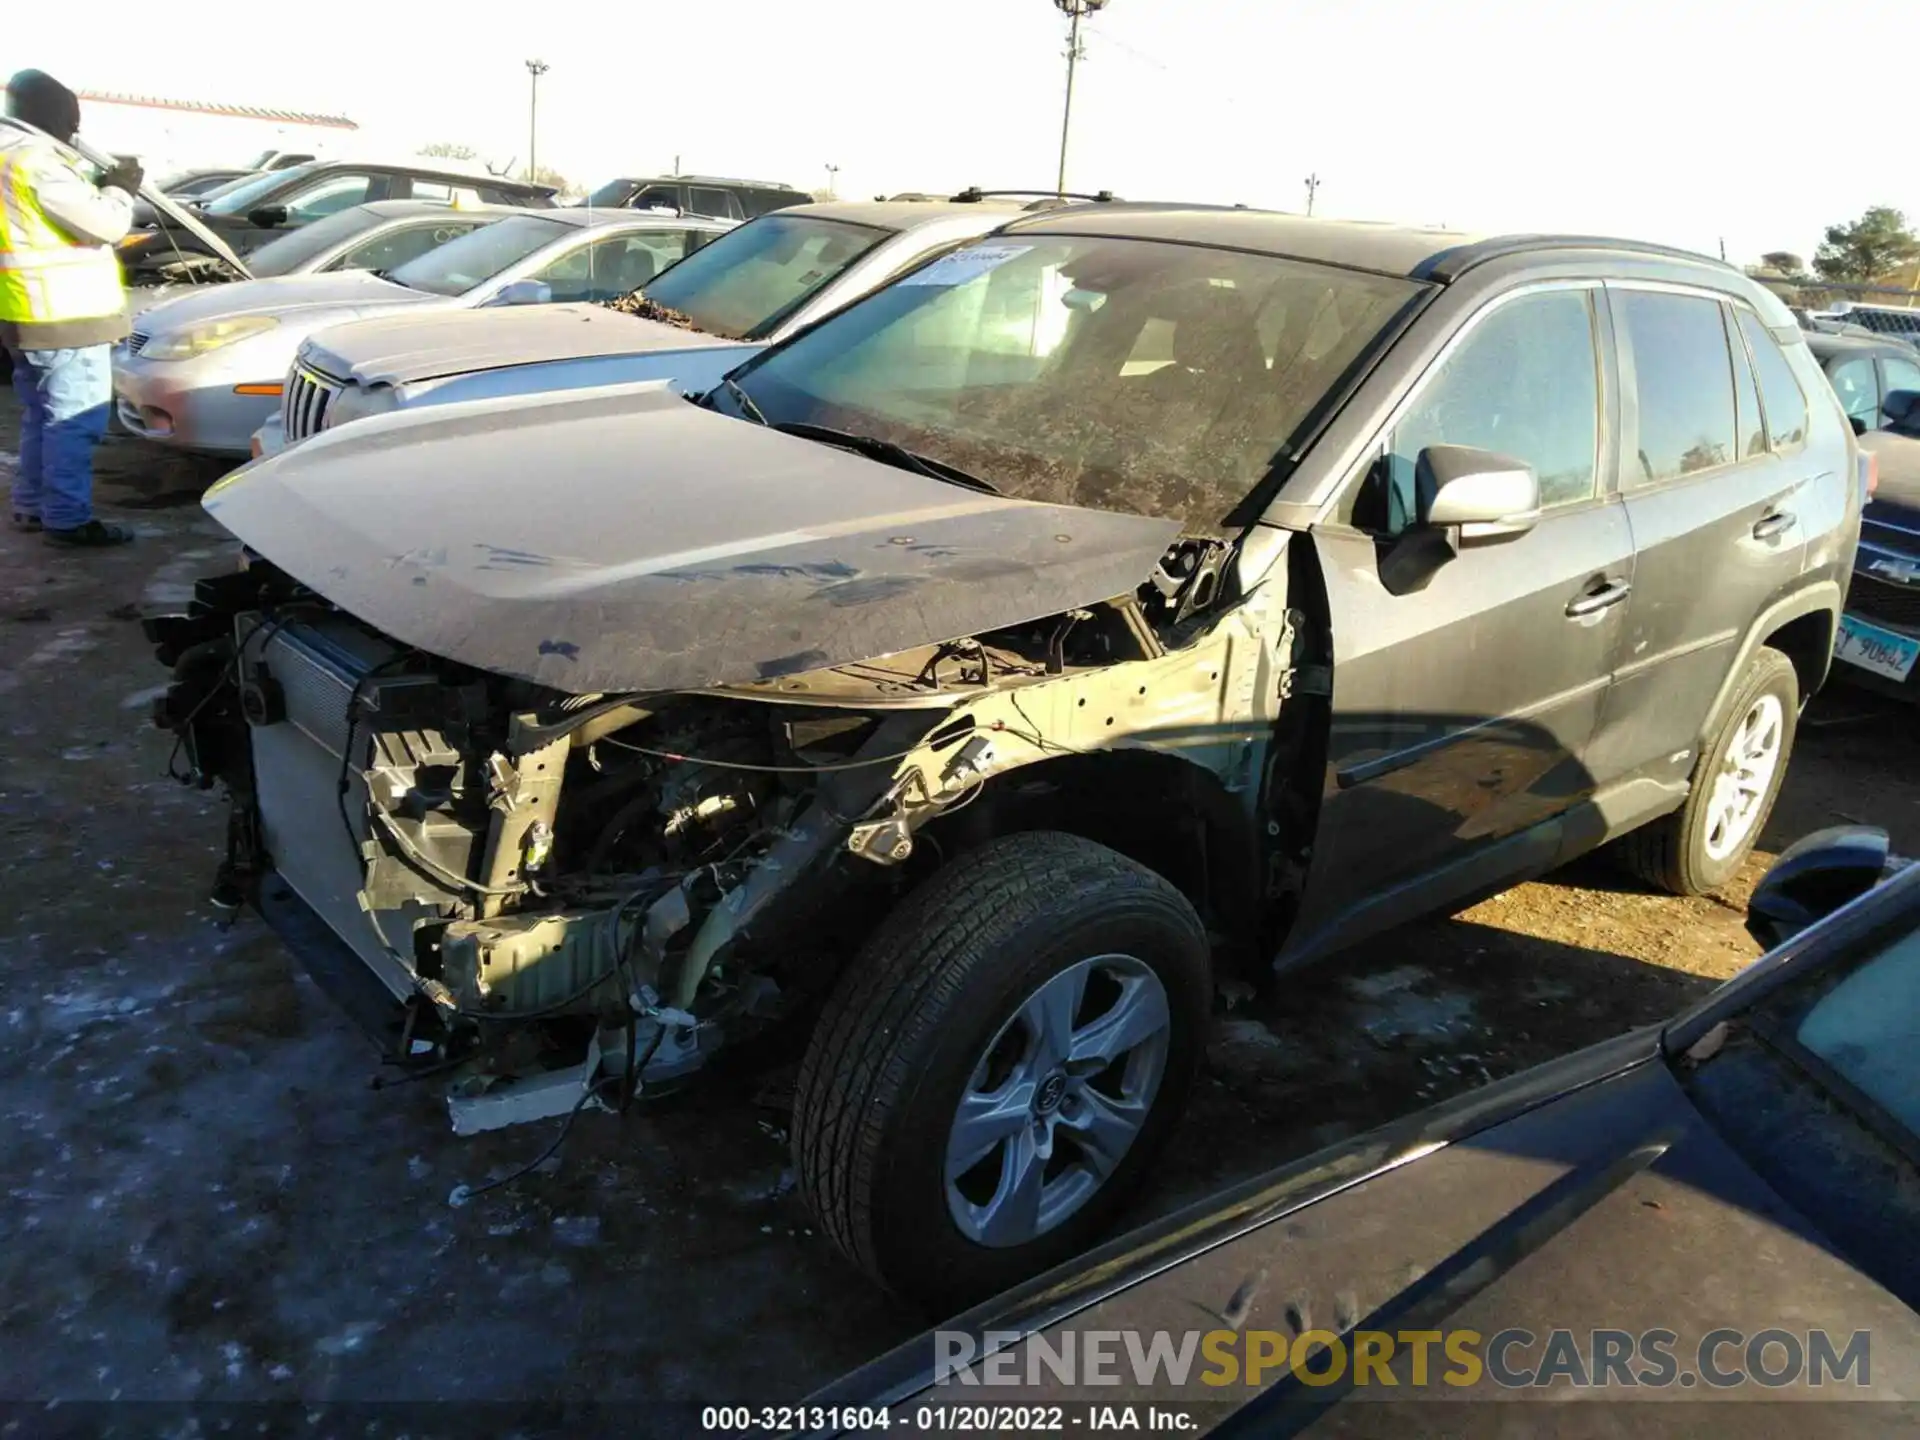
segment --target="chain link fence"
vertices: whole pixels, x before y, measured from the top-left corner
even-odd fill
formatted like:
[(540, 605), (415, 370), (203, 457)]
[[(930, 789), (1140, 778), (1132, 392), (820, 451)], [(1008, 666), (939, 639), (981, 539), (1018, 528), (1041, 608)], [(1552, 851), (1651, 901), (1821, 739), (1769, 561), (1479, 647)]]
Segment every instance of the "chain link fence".
[(1797, 314), (1844, 321), (1875, 332), (1920, 338), (1920, 289), (1824, 281), (1816, 278), (1758, 274), (1751, 277), (1773, 290)]

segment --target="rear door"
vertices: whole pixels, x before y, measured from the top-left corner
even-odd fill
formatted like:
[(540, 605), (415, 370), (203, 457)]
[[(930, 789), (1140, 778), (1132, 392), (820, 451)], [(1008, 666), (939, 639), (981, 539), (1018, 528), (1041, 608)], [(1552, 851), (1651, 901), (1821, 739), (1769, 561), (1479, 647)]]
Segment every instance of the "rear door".
[[(1373, 460), (1331, 518), (1311, 531), (1326, 589), (1334, 652), (1329, 756), (1308, 881), (1288, 956), (1318, 954), (1554, 862), (1562, 843), (1555, 820), (1594, 792), (1585, 752), (1599, 718), (1623, 630), (1623, 600), (1633, 582), (1633, 548), (1623, 508), (1611, 491), (1611, 370), (1596, 283), (1535, 286), (1496, 299), (1470, 319), (1396, 413)], [(1398, 570), (1413, 547), (1440, 538), (1413, 530), (1415, 463), (1422, 448), (1441, 443), (1475, 446), (1528, 461), (1541, 479), (1543, 513), (1530, 532), (1497, 540), (1466, 542), (1413, 585)]]
[[(1708, 292), (1614, 284), (1607, 291), (1619, 347), (1622, 400), (1621, 484), (1636, 551), (1634, 589), (1626, 605), (1626, 651), (1595, 746), (1596, 764), (1620, 774), (1678, 787), (1689, 775), (1718, 697), (1748, 632), (1769, 605), (1796, 585), (1803, 567), (1808, 523), (1800, 511), (1816, 501), (1809, 461), (1807, 397), (1757, 315)], [(1758, 386), (1749, 339), (1764, 346)]]

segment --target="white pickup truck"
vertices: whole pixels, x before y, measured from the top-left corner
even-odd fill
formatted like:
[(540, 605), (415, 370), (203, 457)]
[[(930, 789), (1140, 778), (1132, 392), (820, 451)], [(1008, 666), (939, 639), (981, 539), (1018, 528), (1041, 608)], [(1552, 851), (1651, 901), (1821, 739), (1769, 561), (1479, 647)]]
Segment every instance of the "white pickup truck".
[(286, 379), (282, 406), (252, 438), (255, 456), (273, 454), (324, 429), (396, 409), (655, 380), (688, 394), (703, 393), (757, 350), (793, 334), (924, 262), (1005, 223), (1029, 206), (984, 196), (950, 201), (836, 202), (786, 208), (757, 218), (706, 245), (647, 284), (634, 314), (591, 304), (539, 305), (375, 318), (329, 327), (305, 341)]

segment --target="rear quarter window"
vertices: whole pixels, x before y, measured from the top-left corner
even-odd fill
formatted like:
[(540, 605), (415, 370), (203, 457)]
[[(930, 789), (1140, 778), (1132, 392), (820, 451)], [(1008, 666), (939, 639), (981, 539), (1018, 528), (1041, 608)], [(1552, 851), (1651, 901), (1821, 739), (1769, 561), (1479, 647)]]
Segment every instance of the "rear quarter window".
[(1771, 447), (1776, 453), (1793, 450), (1806, 444), (1809, 422), (1808, 401), (1781, 346), (1755, 314), (1742, 308), (1739, 312), (1740, 328), (1753, 361)]
[(1729, 464), (1738, 453), (1735, 386), (1731, 354), (1718, 300), (1698, 296), (1654, 291), (1622, 290), (1612, 296), (1616, 318), (1630, 339), (1638, 420), (1637, 453), (1625, 457), (1621, 478), (1629, 489), (1667, 482)]

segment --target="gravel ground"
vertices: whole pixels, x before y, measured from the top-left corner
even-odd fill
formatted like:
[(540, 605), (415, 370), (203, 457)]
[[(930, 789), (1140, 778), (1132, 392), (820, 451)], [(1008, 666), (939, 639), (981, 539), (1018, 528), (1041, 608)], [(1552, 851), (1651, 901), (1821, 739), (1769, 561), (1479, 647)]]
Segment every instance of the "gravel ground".
[[(791, 1188), (783, 1114), (747, 1093), (709, 1089), (626, 1118), (583, 1117), (558, 1168), (455, 1209), (453, 1187), (511, 1170), (546, 1144), (546, 1126), (455, 1141), (429, 1085), (376, 1089), (374, 1056), (254, 921), (219, 930), (202, 902), (221, 840), (219, 802), (165, 780), (166, 745), (145, 718), (162, 679), (134, 621), (221, 555), (221, 535), (194, 503), (215, 469), (118, 441), (102, 452), (102, 511), (137, 527), (141, 543), (115, 553), (74, 557), (10, 532), (0, 535), (0, 833), (9, 901), (0, 917), (0, 1178), (0, 1400), (596, 1400), (712, 1403), (793, 1399), (919, 1327), (919, 1318), (867, 1287), (817, 1237)], [(1396, 1114), (1667, 1014), (1752, 958), (1739, 917), (1759, 859), (1723, 895), (1690, 901), (1646, 895), (1597, 859), (1457, 914), (1408, 928), (1290, 983), (1274, 1001), (1222, 1013), (1195, 1106), (1135, 1217), (1142, 1220)], [(1863, 819), (1886, 826), (1907, 854), (1920, 847), (1920, 782), (1909, 714), (1836, 690), (1812, 710), (1767, 847), (1821, 825)], [(0, 469), (15, 446), (15, 410), (0, 399)]]

